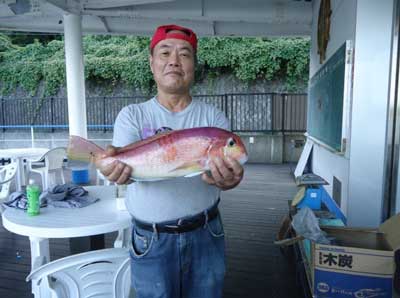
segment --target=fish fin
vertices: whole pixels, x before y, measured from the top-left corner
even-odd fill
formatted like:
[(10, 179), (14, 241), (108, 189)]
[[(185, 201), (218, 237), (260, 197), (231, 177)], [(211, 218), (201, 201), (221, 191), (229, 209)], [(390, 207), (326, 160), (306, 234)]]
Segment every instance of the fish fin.
[(203, 171), (198, 171), (200, 172), (196, 172), (183, 176), (187, 178), (188, 178), (200, 175), (201, 174), (205, 172)]
[(92, 162), (97, 155), (101, 155), (105, 153), (104, 149), (91, 142), (84, 138), (77, 136), (71, 135), (69, 141), (67, 149), (67, 155), (68, 159), (88, 162)]

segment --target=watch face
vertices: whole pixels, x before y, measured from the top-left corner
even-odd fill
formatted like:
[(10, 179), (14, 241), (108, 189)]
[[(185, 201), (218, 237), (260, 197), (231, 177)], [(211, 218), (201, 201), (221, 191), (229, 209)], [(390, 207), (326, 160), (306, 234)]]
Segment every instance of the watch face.
[(326, 53), (327, 45), (329, 40), (330, 22), (331, 12), (332, 14), (331, 8), (331, 4), (330, 0), (321, 0), (319, 11), (318, 24), (318, 53), (320, 56), (320, 64), (322, 64), (326, 57)]

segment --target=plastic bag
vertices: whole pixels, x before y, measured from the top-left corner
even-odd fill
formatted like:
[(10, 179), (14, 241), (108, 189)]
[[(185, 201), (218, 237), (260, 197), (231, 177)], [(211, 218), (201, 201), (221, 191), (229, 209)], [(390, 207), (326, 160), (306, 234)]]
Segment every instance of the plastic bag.
[(326, 237), (326, 233), (321, 230), (319, 226), (318, 220), (311, 209), (307, 207), (303, 207), (305, 208), (300, 209), (297, 213), (293, 218), (292, 222), (292, 226), (295, 230), (297, 235), (313, 241), (320, 244), (331, 244), (331, 241)]

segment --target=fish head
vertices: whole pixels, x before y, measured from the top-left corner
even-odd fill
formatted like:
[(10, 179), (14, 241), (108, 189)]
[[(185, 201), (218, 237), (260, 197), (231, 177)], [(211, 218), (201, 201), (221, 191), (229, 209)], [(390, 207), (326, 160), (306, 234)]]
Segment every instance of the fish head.
[(210, 153), (211, 157), (217, 157), (224, 158), (229, 157), (237, 160), (240, 164), (244, 164), (248, 160), (248, 156), (247, 151), (244, 144), (239, 136), (235, 134), (231, 133), (227, 133), (220, 137), (218, 139), (213, 145), (213, 147)]

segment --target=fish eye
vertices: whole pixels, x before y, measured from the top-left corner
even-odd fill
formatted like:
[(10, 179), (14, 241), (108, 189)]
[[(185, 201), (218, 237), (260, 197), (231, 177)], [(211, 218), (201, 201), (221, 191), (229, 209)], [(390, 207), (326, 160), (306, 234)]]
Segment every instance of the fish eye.
[(228, 142), (228, 145), (231, 147), (235, 145), (236, 143), (234, 139), (230, 139)]

